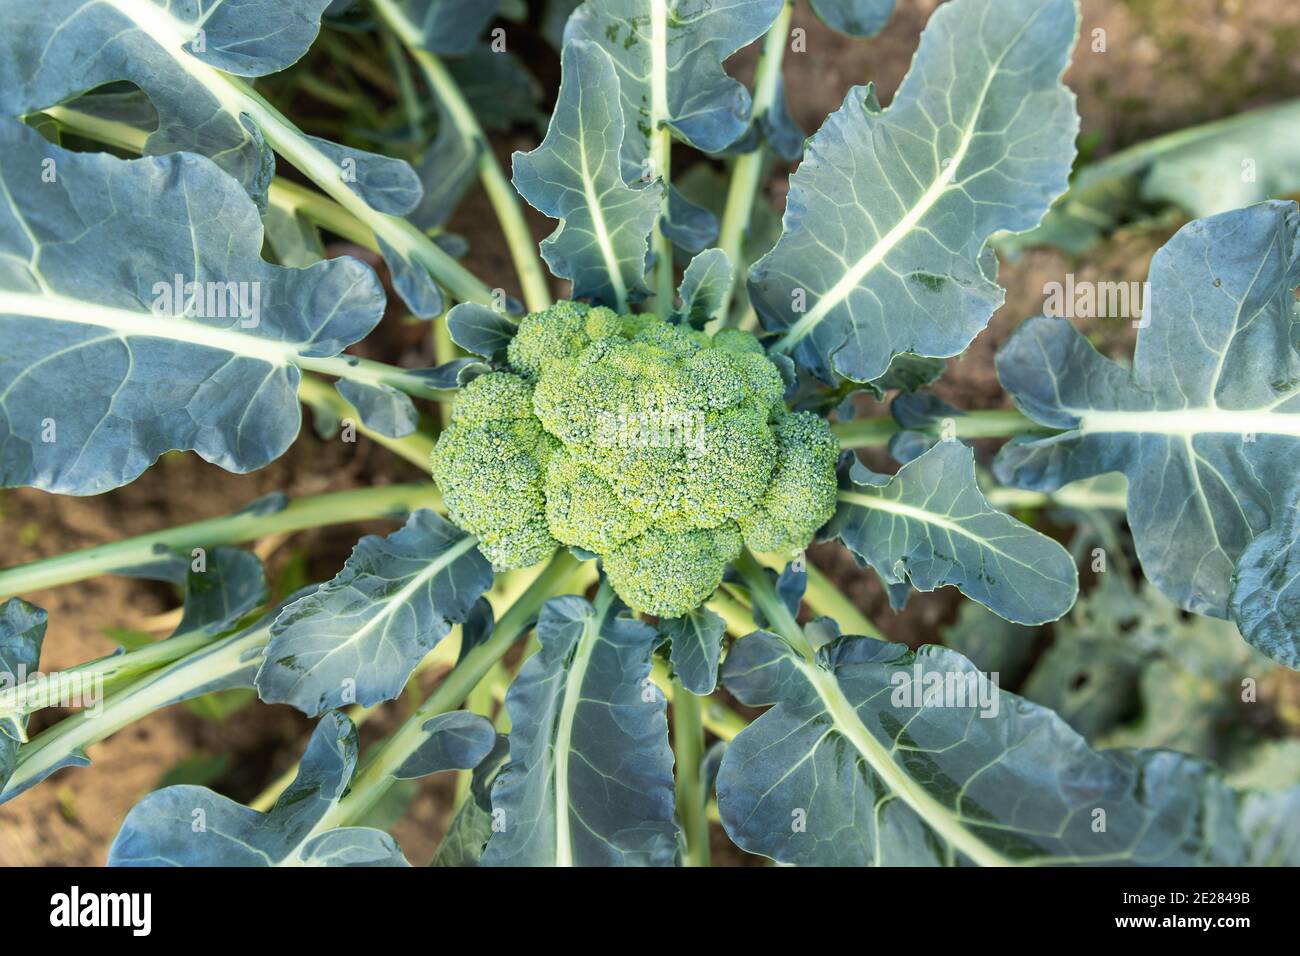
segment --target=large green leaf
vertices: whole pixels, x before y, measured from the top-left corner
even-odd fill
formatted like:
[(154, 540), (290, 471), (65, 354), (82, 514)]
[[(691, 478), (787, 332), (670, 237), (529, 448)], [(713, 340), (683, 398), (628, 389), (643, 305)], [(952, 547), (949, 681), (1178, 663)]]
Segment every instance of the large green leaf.
[[(8, 27), (0, 36), (0, 113), (16, 117), (57, 104), (99, 86), (124, 79), (140, 85), (158, 111), (160, 126), (149, 138), (145, 151), (151, 155), (186, 150), (209, 156), (239, 180), (262, 205), (275, 165), (258, 126), (267, 119), (229, 74), (252, 77), (278, 72), (300, 59), (315, 38), (326, 0), (231, 0), (208, 5), (147, 0), (51, 0), (43, 4), (0, 0), (0, 18)], [(304, 145), (341, 171), (340, 161), (351, 157), (357, 174), (343, 181), (378, 211), (399, 214), (409, 211), (419, 197), (419, 184), (409, 167), (399, 161), (353, 150), (298, 133)]]
[(728, 834), (745, 850), (800, 865), (1086, 864), (1141, 865), (1243, 864), (1251, 852), (1236, 820), (1238, 797), (1206, 763), (1171, 751), (1096, 751), (1052, 712), (997, 689), (965, 657), (935, 646), (912, 652), (904, 646), (861, 637), (840, 637), (807, 662), (776, 636), (758, 631), (734, 645), (724, 666), (724, 684), (747, 705), (775, 704), (728, 746), (717, 781), (719, 812)]
[(482, 859), (483, 865), (534, 866), (672, 865), (677, 849), (677, 829), (674, 819), (673, 757), (667, 741), (666, 701), (649, 679), (656, 632), (645, 623), (621, 616), (621, 607), (606, 584), (593, 604), (574, 596), (552, 598), (544, 607), (536, 630), (542, 649), (523, 666), (505, 701), (511, 719), (510, 760), (491, 792), (493, 811), (501, 817), (500, 829), (492, 835)]
[(284, 609), (276, 619), (264, 661), (256, 679), (259, 695), (267, 702), (290, 703), (310, 716), (346, 704), (372, 705), (399, 695), (416, 664), (450, 631), (452, 625), (464, 620), (481, 594), (493, 585), (492, 568), (476, 549), (477, 541), (431, 511), (422, 509), (412, 514), (403, 527), (387, 538), (368, 536), (360, 540), (341, 572), (329, 582)]
[(893, 477), (873, 473), (854, 460), (851, 468), (842, 468), (838, 510), (821, 535), (839, 538), (861, 562), (871, 564), (890, 587), (893, 602), (900, 605), (908, 584), (924, 591), (951, 584), (1007, 620), (1023, 624), (1039, 624), (1059, 618), (1069, 610), (1077, 593), (1077, 572), (1072, 557), (1058, 543), (990, 506), (977, 485), (972, 451), (958, 441), (943, 441), (903, 466)]
[(127, 80), (141, 86), (156, 109), (160, 126), (146, 139), (145, 153), (195, 152), (207, 156), (238, 180), (262, 208), (276, 167), (272, 149), (367, 222), (389, 267), (395, 288), (416, 316), (427, 318), (442, 312), (442, 296), (429, 271), (436, 268), (459, 297), (476, 297), (450, 259), (424, 244), (416, 229), (397, 217), (411, 212), (421, 200), (421, 181), (406, 162), (305, 135), (238, 76), (262, 76), (285, 68), (301, 57), (318, 32), (323, 0), (227, 0), (207, 6), (163, 0), (57, 0), (39, 5), (16, 0), (0, 0), (0, 20), (8, 27), (0, 36), (0, 115), (21, 116), (62, 103), (104, 84)]
[(623, 178), (630, 183), (644, 178), (652, 151), (651, 140), (662, 125), (666, 125), (693, 146), (706, 152), (718, 152), (746, 133), (751, 99), (744, 86), (727, 75), (721, 63), (737, 50), (763, 35), (779, 13), (783, 0), (590, 0), (573, 13), (565, 28), (565, 45), (582, 38), (603, 48), (615, 65), (626, 133), (622, 145)]
[(658, 214), (661, 189), (656, 183), (635, 189), (625, 185), (619, 171), (619, 148), (624, 139), (624, 123), (618, 100), (618, 79), (611, 59), (599, 46), (580, 41), (567, 42), (563, 51), (561, 88), (550, 126), (541, 146), (531, 152), (513, 154), (513, 182), (523, 198), (546, 215), (561, 220), (559, 228), (542, 243), (542, 253), (554, 275), (572, 280), (572, 299), (592, 299), (627, 312), (627, 304), (648, 294), (644, 280), (650, 235)]
[[(1258, 538), (1274, 526), (1280, 528), (1262, 556), (1256, 548), (1241, 574), (1240, 620), (1247, 638), (1282, 663), (1299, 664), (1300, 612), (1291, 600), (1277, 600), (1270, 613), (1262, 613), (1288, 583), (1281, 556), (1289, 553), (1286, 517), (1299, 484), (1296, 462), (1300, 447), (1300, 358), (1294, 340), (1300, 310), (1293, 291), (1300, 282), (1300, 212), (1294, 203), (1271, 202), (1193, 222), (1181, 230), (1152, 259), (1144, 327), (1139, 332), (1132, 371), (1102, 356), (1063, 319), (1037, 318), (1024, 324), (998, 354), (998, 371), (1019, 407), (1034, 420), (1065, 431), (1050, 437), (1016, 440), (1001, 450), (994, 468), (1003, 483), (1047, 491), (1079, 478), (1119, 470), (1129, 477), (1128, 518), (1145, 575), (1183, 609), (1227, 617), (1238, 563)], [(1290, 624), (1279, 631), (1277, 613)]]
[(781, 241), (750, 270), (750, 297), (766, 328), (783, 332), (776, 345), (829, 382), (835, 373), (862, 383), (882, 377), (895, 355), (951, 356), (963, 351), (1004, 299), (991, 260), (982, 254), (992, 233), (1032, 228), (1066, 185), (1078, 123), (1073, 96), (1060, 82), (1077, 32), (1075, 0), (951, 0), (936, 11), (925, 31), (911, 69), (888, 110), (880, 110), (869, 87), (856, 87), (809, 142), (805, 158), (792, 178)]
[[(564, 30), (565, 44), (581, 38), (602, 47), (616, 66), (625, 130), (621, 151), (623, 179), (629, 184), (663, 176), (668, 157), (654, 147), (654, 139), (663, 126), (702, 151), (717, 153), (741, 138), (749, 127), (751, 100), (748, 90), (724, 71), (722, 61), (766, 32), (781, 9), (782, 0), (591, 0), (574, 11)], [(662, 229), (676, 246), (691, 254), (703, 250), (717, 235), (718, 223), (713, 215), (670, 186)]]
[[(358, 760), (357, 731), (350, 719), (334, 712), (321, 719), (308, 745), (296, 777), (266, 815), (239, 804), (204, 787), (180, 784), (151, 792), (129, 812), (109, 851), (109, 866), (406, 866), (407, 862), (391, 836), (379, 830), (362, 827), (330, 828), (321, 824), (346, 793)], [(436, 717), (418, 754), (429, 757), (420, 774), (455, 768), (472, 769), (486, 754), (494, 738), (491, 725), (480, 716), (457, 712)]]
[(354, 259), (332, 259), (301, 270), (272, 266), (261, 259), (262, 230), (255, 207), (236, 183), (201, 156), (181, 154), (131, 161), (61, 150), (17, 122), (0, 119), (0, 337), (0, 482), (86, 496), (129, 483), (166, 450), (189, 449), (230, 471), (244, 472), (262, 467), (284, 452), (300, 428), (298, 362), (334, 355), (369, 332), (382, 316), (384, 297), (375, 273)]

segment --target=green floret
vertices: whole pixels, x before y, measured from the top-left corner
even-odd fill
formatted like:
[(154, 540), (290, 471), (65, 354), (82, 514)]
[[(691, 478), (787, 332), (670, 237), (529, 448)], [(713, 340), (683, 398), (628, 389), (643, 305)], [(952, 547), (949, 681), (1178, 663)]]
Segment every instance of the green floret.
[(433, 476), (439, 484), (453, 522), (480, 539), (479, 549), (497, 569), (526, 567), (546, 558), (558, 547), (546, 520), (543, 488), (545, 451), (549, 441), (531, 421), (520, 423), (489, 422), (469, 427), (453, 424), (442, 433), (432, 455)]
[(775, 430), (778, 446), (777, 465), (770, 484), (755, 508), (738, 521), (747, 546), (754, 551), (791, 553), (807, 546), (818, 529), (829, 520), (835, 511), (837, 492), (835, 465), (840, 451), (839, 444), (825, 421), (808, 411), (784, 415), (776, 421)]
[(566, 451), (559, 451), (548, 459), (545, 485), (546, 511), (550, 532), (556, 539), (594, 553), (603, 553), (644, 532), (649, 525), (649, 520), (637, 514), (621, 502), (607, 483)]
[(533, 417), (532, 406), (533, 388), (527, 381), (515, 375), (503, 372), (493, 372), (474, 379), (461, 389), (452, 410), (452, 421), (466, 426), (489, 421), (529, 419)]
[(508, 347), (507, 357), (512, 368), (527, 379), (535, 380), (545, 365), (554, 359), (574, 357), (591, 342), (585, 330), (590, 307), (579, 303), (563, 301), (542, 312), (531, 313), (523, 318), (514, 337)]
[(553, 308), (526, 316), (508, 350), (508, 369), (474, 379), (461, 393), (434, 454), (434, 471), (454, 520), (481, 539), (483, 552), (499, 567), (519, 567), (545, 558), (560, 543), (600, 555), (613, 587), (631, 607), (663, 616), (678, 616), (701, 604), (719, 584), (724, 569), (745, 543), (764, 551), (803, 547), (834, 508), (836, 443), (824, 422), (811, 414), (789, 414), (782, 400), (786, 382), (752, 334), (730, 329), (713, 336), (649, 315), (619, 315), (605, 308), (558, 302)]
[(720, 584), (727, 564), (738, 556), (742, 545), (741, 537), (733, 524), (728, 523), (715, 529), (669, 532), (655, 528), (604, 555), (604, 569), (614, 590), (633, 609), (669, 618), (682, 616), (697, 607), (710, 597)]

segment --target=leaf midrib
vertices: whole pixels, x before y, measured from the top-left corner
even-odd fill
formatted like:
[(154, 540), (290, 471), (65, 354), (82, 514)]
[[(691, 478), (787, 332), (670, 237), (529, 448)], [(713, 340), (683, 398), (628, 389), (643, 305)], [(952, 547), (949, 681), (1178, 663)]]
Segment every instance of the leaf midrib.
[(103, 328), (116, 332), (121, 338), (144, 337), (170, 340), (185, 344), (212, 348), (281, 366), (295, 365), (299, 354), (294, 344), (196, 322), (182, 315), (160, 315), (110, 306), (56, 294), (36, 294), (0, 291), (0, 315), (15, 315)]
[(834, 675), (812, 663), (794, 658), (795, 662), (821, 700), (836, 731), (858, 751), (889, 790), (899, 798), (948, 844), (981, 866), (1010, 866), (1014, 862), (1000, 854), (966, 828), (958, 816), (932, 796), (894, 761), (890, 753), (863, 724), (851, 702), (846, 698)]

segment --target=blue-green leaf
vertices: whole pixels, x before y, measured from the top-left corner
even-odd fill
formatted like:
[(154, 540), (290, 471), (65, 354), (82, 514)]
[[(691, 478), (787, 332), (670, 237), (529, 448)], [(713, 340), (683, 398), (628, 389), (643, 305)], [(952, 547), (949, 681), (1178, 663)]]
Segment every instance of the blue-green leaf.
[(702, 696), (710, 694), (716, 689), (719, 662), (726, 625), (721, 617), (707, 608), (701, 607), (680, 618), (661, 620), (659, 630), (661, 635), (671, 641), (670, 656), (673, 672), (689, 692)]
[(720, 249), (710, 249), (702, 252), (692, 260), (685, 271), (679, 291), (681, 302), (680, 315), (687, 323), (696, 328), (702, 328), (717, 315), (723, 299), (731, 289), (734, 270), (726, 252)]
[(667, 214), (660, 224), (662, 231), (671, 241), (677, 250), (689, 256), (700, 252), (716, 240), (719, 232), (719, 223), (716, 216), (708, 209), (694, 203), (673, 186), (669, 186)]
[[(228, 74), (257, 77), (282, 70), (301, 58), (315, 38), (327, 0), (306, 0), (293, 4), (275, 0), (228, 0), (216, 5), (179, 4), (145, 0), (104, 3), (94, 0), (53, 0), (40, 4), (3, 0), (0, 16), (7, 28), (0, 36), (0, 115), (19, 116), (62, 103), (86, 91), (116, 81), (134, 81), (148, 95), (159, 116), (159, 128), (149, 136), (145, 151), (152, 156), (182, 150), (208, 155), (243, 185), (261, 207), (274, 171), (274, 159), (257, 124), (267, 121), (266, 114)], [(408, 166), (400, 161), (340, 146), (294, 132), (303, 145), (342, 170), (341, 160), (350, 159), (347, 186), (378, 211), (401, 215), (419, 199), (419, 183)]]
[(1103, 864), (1108, 865), (1239, 865), (1247, 859), (1246, 839), (1236, 821), (1237, 796), (1206, 763), (1171, 751), (1095, 751), (1052, 712), (999, 690), (966, 659), (944, 648), (925, 647), (915, 653), (903, 645), (861, 637), (839, 638), (806, 662), (774, 635), (758, 631), (734, 645), (723, 668), (724, 684), (747, 705), (775, 704), (729, 744), (717, 781), (719, 811), (727, 833), (741, 848), (787, 863), (805, 865)]
[(491, 723), (480, 715), (462, 710), (435, 715), (420, 728), (426, 738), (392, 775), (399, 780), (419, 778), (433, 773), (455, 769), (463, 770), (474, 769), (492, 751), (497, 736)]
[[(1287, 543), (1287, 512), (1299, 481), (1295, 464), (1300, 450), (1300, 358), (1292, 338), (1300, 313), (1293, 291), (1300, 281), (1300, 212), (1294, 203), (1268, 202), (1185, 225), (1153, 258), (1145, 314), (1131, 370), (1103, 357), (1063, 319), (1037, 318), (1025, 323), (997, 355), (1000, 378), (1022, 411), (1039, 423), (1066, 430), (1050, 437), (1017, 440), (1002, 448), (994, 467), (1005, 484), (1048, 491), (1074, 480), (1111, 471), (1123, 471), (1129, 482), (1127, 515), (1145, 576), (1185, 610), (1227, 617), (1237, 565), (1259, 536), (1276, 526), (1275, 544)], [(1239, 603), (1261, 649), (1283, 661), (1295, 653), (1295, 640), (1269, 633), (1270, 607), (1289, 616), (1292, 636), (1297, 632), (1294, 606), (1284, 596), (1264, 593), (1285, 581), (1280, 567), (1254, 549), (1247, 562)]]
[(380, 831), (359, 827), (316, 832), (316, 824), (343, 798), (356, 765), (358, 749), (356, 729), (348, 718), (334, 712), (323, 717), (312, 735), (296, 778), (267, 814), (257, 812), (203, 787), (181, 784), (152, 792), (132, 808), (110, 848), (108, 858), (109, 866), (408, 866), (393, 838)]
[(217, 547), (208, 554), (200, 571), (191, 559), (187, 567), (183, 613), (173, 635), (200, 632), (215, 636), (235, 625), (242, 618), (267, 601), (268, 589), (261, 561), (252, 553), (239, 548)]
[(504, 828), (492, 834), (482, 861), (484, 865), (537, 866), (672, 865), (677, 851), (677, 831), (673, 811), (673, 757), (667, 741), (666, 701), (649, 679), (656, 633), (643, 622), (620, 616), (621, 607), (605, 585), (594, 606), (579, 596), (555, 597), (545, 604), (536, 630), (542, 649), (523, 666), (505, 701), (511, 719), (510, 760), (493, 789), (492, 805)]
[(870, 564), (891, 587), (909, 584), (924, 592), (949, 584), (1011, 622), (1035, 625), (1057, 619), (1069, 610), (1077, 594), (1077, 572), (1071, 556), (1061, 545), (990, 506), (977, 486), (972, 450), (957, 441), (944, 441), (902, 466), (893, 477), (875, 474), (854, 460), (851, 468), (841, 470), (840, 508), (821, 534), (839, 538), (861, 562)]
[(882, 30), (894, 11), (895, 0), (811, 0), (812, 9), (826, 25), (842, 33), (862, 37), (874, 36)]
[(500, 0), (393, 0), (393, 6), (399, 8), (404, 18), (418, 34), (420, 47), (440, 55), (460, 55), (466, 53), (497, 13)]
[(1274, 525), (1254, 539), (1238, 560), (1231, 601), (1232, 615), (1247, 640), (1265, 654), (1293, 669), (1300, 669), (1300, 499), (1300, 482), (1296, 491)]
[(355, 407), (364, 426), (388, 438), (401, 438), (414, 432), (418, 424), (419, 414), (408, 395), (388, 385), (374, 385), (343, 379), (336, 382), (336, 389), (342, 397)]
[(261, 259), (262, 230), (256, 209), (235, 183), (204, 158), (187, 153), (132, 161), (61, 150), (18, 122), (0, 119), (0, 252), (9, 264), (0, 274), (0, 395), (0, 482), (84, 496), (129, 483), (167, 449), (188, 449), (232, 472), (261, 468), (284, 452), (299, 430), (298, 361), (334, 355), (369, 332), (382, 316), (385, 297), (372, 270), (351, 258), (328, 260), (299, 271), (271, 265)]
[(566, 46), (580, 38), (602, 47), (616, 65), (626, 134), (622, 146), (623, 179), (631, 183), (644, 177), (651, 152), (651, 138), (665, 124), (690, 144), (706, 152), (719, 152), (746, 132), (751, 102), (748, 90), (725, 73), (721, 63), (735, 52), (765, 33), (781, 9), (782, 0), (754, 0), (720, 3), (710, 0), (589, 0), (570, 16), (564, 32)]
[[(0, 606), (0, 693), (11, 691), (37, 672), (41, 647), (48, 620), (47, 612), (18, 598), (11, 598)], [(14, 769), (19, 745), (26, 741), (26, 714), (0, 714), (0, 793), (4, 790)]]
[(490, 359), (499, 360), (505, 357), (507, 347), (517, 331), (517, 322), (501, 312), (476, 303), (460, 303), (447, 313), (446, 319), (448, 332), (455, 343), (469, 352)]
[(477, 178), (480, 155), (484, 145), (464, 137), (449, 116), (447, 110), (439, 104), (439, 118), (437, 134), (417, 167), (417, 173), (424, 187), (420, 203), (410, 215), (411, 221), (426, 232), (442, 227), (450, 217)]
[(284, 609), (277, 618), (256, 684), (263, 701), (289, 703), (311, 716), (352, 702), (367, 706), (398, 696), (419, 661), (448, 633), (452, 625), (465, 619), (480, 595), (492, 585), (491, 565), (477, 552), (476, 541), (433, 512), (422, 508), (412, 514), (403, 527), (387, 538), (372, 535), (361, 539), (338, 576)]
[(750, 270), (749, 294), (766, 328), (784, 332), (776, 345), (829, 382), (836, 374), (866, 383), (884, 375), (894, 355), (952, 356), (964, 350), (1005, 297), (982, 257), (989, 236), (1001, 230), (1018, 231), (1033, 227), (1067, 184), (1078, 124), (1073, 95), (1060, 83), (1078, 28), (1074, 0), (952, 0), (938, 8), (924, 32), (913, 65), (889, 108), (880, 111), (869, 88), (856, 87), (809, 142), (805, 159), (792, 178), (781, 241)]
[(492, 832), (492, 813), (490, 789), (509, 756), (508, 737), (498, 733), (492, 749), (475, 767), (472, 775), (469, 795), (458, 812), (430, 862), (431, 867), (468, 867), (477, 866)]
[(609, 56), (593, 44), (576, 41), (566, 43), (562, 61), (562, 81), (555, 112), (543, 143), (530, 153), (514, 153), (513, 182), (522, 196), (542, 213), (562, 221), (558, 229), (542, 243), (542, 253), (554, 275), (573, 281), (572, 298), (598, 301), (627, 312), (627, 305), (649, 293), (644, 281), (649, 237), (659, 211), (661, 187), (654, 183), (635, 189), (625, 185), (619, 171), (619, 148), (624, 139), (624, 125), (617, 94), (619, 81)]

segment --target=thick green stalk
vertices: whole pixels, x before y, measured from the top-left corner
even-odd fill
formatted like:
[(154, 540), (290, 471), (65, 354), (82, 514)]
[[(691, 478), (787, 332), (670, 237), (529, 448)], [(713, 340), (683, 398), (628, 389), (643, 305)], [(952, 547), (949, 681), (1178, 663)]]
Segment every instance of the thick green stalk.
[(488, 639), (465, 654), (430, 697), (383, 745), (355, 777), (350, 791), (317, 825), (314, 832), (355, 824), (387, 791), (394, 780), (393, 774), (424, 742), (423, 726), (431, 718), (458, 708), (495, 664), (533, 623), (546, 600), (558, 593), (580, 567), (580, 562), (566, 549), (559, 549), (530, 587), (501, 618)]
[[(803, 601), (814, 614), (827, 616), (835, 620), (845, 633), (883, 638), (882, 634), (872, 623), (821, 571), (805, 559), (807, 579)], [(760, 553), (754, 556), (758, 562), (779, 572), (784, 569), (788, 559), (781, 554)]]
[(651, 159), (654, 172), (662, 183), (663, 193), (660, 216), (652, 230), (651, 247), (655, 254), (655, 278), (656, 308), (661, 316), (667, 317), (675, 308), (674, 257), (672, 242), (662, 228), (668, 222), (669, 194), (671, 187), (671, 156), (672, 130), (665, 124), (655, 131), (652, 141)]
[(107, 689), (177, 660), (217, 640), (210, 634), (197, 632), (170, 637), (124, 653), (119, 653), (65, 669), (45, 680), (30, 680), (0, 692), (0, 720), (26, 715), (47, 707), (56, 706), (62, 687), (95, 687), (101, 680)]
[(270, 639), (271, 621), (267, 620), (259, 626), (217, 641), (135, 681), (109, 695), (100, 705), (77, 712), (44, 731), (18, 750), (18, 758), (13, 774), (0, 793), (0, 801), (13, 796), (56, 768), (84, 754), (85, 748), (106, 738), (122, 728), (165, 706), (197, 695), (205, 689), (231, 677), (248, 668)]
[(687, 866), (708, 867), (710, 856), (708, 819), (705, 812), (707, 800), (700, 774), (704, 750), (704, 734), (701, 699), (684, 688), (679, 681), (674, 680), (672, 709), (673, 727), (673, 745), (676, 767), (676, 802), (686, 841), (685, 862)]
[(195, 547), (212, 547), (320, 526), (399, 516), (420, 508), (442, 508), (441, 496), (432, 482), (353, 489), (294, 500), (278, 511), (267, 514), (240, 512), (159, 531), (24, 564), (0, 572), (0, 595), (24, 594), (143, 564), (156, 558), (155, 548), (186, 552)]
[[(1012, 437), (1031, 434), (1049, 434), (1056, 430), (1035, 423), (1015, 409), (974, 410), (950, 418), (950, 430), (945, 434), (942, 425), (936, 424), (917, 430), (929, 434), (960, 439)], [(855, 419), (831, 425), (832, 431), (839, 439), (842, 449), (882, 445), (900, 430), (898, 424), (888, 416)]]
[(762, 612), (772, 630), (787, 641), (795, 650), (809, 660), (813, 659), (814, 651), (802, 629), (776, 592), (764, 569), (749, 551), (745, 549), (733, 565), (748, 589), (755, 606)]
[(530, 311), (541, 311), (551, 304), (549, 286), (538, 255), (538, 248), (527, 225), (518, 197), (495, 157), (487, 138), (455, 80), (438, 57), (422, 47), (423, 38), (419, 29), (394, 0), (371, 0), (373, 7), (388, 27), (402, 42), (424, 76), (460, 135), (477, 153), (477, 169), (480, 180), (497, 216), (519, 278), (525, 302)]
[[(755, 149), (736, 158), (732, 165), (730, 182), (719, 233), (718, 246), (726, 252), (735, 270), (735, 276), (718, 309), (724, 325), (731, 324), (731, 303), (736, 287), (745, 280), (742, 271), (742, 249), (761, 182), (767, 157), (766, 140), (761, 136)], [(755, 75), (751, 121), (757, 123), (775, 105), (795, 0), (786, 0), (781, 11), (766, 35)]]

